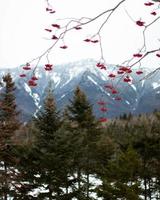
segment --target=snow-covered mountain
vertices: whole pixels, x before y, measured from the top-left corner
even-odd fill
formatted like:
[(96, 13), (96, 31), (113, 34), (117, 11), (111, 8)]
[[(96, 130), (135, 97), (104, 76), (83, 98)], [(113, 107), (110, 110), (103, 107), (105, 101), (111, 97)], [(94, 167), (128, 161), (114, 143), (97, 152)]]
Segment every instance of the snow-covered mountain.
[[(15, 81), (17, 89), (16, 92), (17, 101), (19, 108), (22, 112), (22, 120), (30, 119), (30, 117), (34, 114), (41, 108), (46, 92), (49, 83), (51, 82), (53, 86), (54, 95), (56, 100), (58, 109), (60, 110), (66, 106), (69, 102), (72, 97), (75, 87), (79, 85), (84, 91), (88, 97), (89, 101), (92, 103), (96, 116), (101, 116), (105, 115), (110, 118), (118, 116), (124, 113), (129, 113), (138, 114), (142, 113), (151, 112), (156, 109), (160, 109), (160, 73), (158, 72), (152, 76), (146, 79), (142, 80), (141, 79), (148, 74), (148, 70), (144, 70), (142, 75), (137, 75), (135, 70), (131, 73), (132, 83), (129, 84), (122, 81), (120, 77), (115, 79), (114, 82), (118, 91), (118, 94), (112, 94), (109, 89), (107, 89), (103, 86), (111, 84), (111, 79), (107, 77), (109, 72), (114, 73), (116, 66), (112, 65), (107, 66), (108, 70), (101, 70), (96, 67), (96, 61), (89, 59), (61, 65), (54, 66), (52, 72), (48, 72), (44, 70), (43, 66), (36, 69), (35, 75), (39, 78), (37, 86), (32, 88), (27, 85), (28, 78), (20, 78), (18, 75), (22, 73), (22, 69), (18, 68), (14, 68), (9, 70), (5, 69), (0, 69), (0, 78), (9, 71), (12, 75), (14, 81)], [(108, 113), (102, 113), (99, 109), (97, 102), (101, 100), (107, 102)], [(117, 96), (123, 99), (120, 101), (116, 101), (115, 98)], [(29, 71), (27, 77), (31, 76)]]

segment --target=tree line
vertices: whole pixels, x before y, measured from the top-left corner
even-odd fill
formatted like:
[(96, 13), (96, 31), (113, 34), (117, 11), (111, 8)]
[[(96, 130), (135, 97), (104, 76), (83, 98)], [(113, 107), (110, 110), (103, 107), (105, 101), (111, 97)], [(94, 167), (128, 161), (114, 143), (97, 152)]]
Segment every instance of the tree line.
[(23, 124), (20, 120), (21, 113), (18, 110), (15, 95), (15, 85), (10, 74), (6, 74), (2, 79), (3, 87), (0, 91), (0, 199), (5, 200), (11, 199), (18, 200), (41, 199), (72, 200), (95, 200), (99, 199), (108, 200), (144, 200), (160, 199), (160, 112), (156, 111), (149, 115), (141, 115), (136, 117), (125, 114), (116, 119), (110, 120), (104, 125), (97, 120), (93, 113), (92, 106), (89, 102), (84, 92), (78, 86), (74, 92), (73, 97), (63, 111), (59, 112), (56, 105), (51, 86), (48, 87), (43, 107), (38, 113), (37, 116), (32, 118), (27, 124)]

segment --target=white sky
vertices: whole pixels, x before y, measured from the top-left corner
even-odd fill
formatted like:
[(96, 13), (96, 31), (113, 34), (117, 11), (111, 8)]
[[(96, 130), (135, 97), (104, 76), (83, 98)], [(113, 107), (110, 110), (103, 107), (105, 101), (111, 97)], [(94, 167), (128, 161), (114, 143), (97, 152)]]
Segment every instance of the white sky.
[[(15, 67), (25, 63), (31, 60), (39, 55), (52, 44), (53, 41), (44, 39), (53, 35), (43, 30), (46, 28), (50, 28), (50, 24), (55, 23), (64, 23), (64, 21), (58, 21), (55, 19), (62, 19), (72, 17), (93, 17), (103, 11), (116, 5), (121, 0), (50, 0), (50, 2), (56, 10), (56, 14), (49, 14), (45, 11), (46, 5), (45, 0), (0, 0), (0, 67)], [(102, 32), (102, 38), (104, 54), (106, 62), (112, 64), (119, 64), (132, 56), (132, 54), (136, 53), (141, 46), (143, 41), (142, 34), (142, 27), (136, 26), (130, 18), (126, 14), (125, 10), (126, 8), (135, 21), (141, 18), (148, 23), (155, 17), (150, 15), (150, 13), (154, 7), (145, 7), (144, 4), (145, 0), (127, 0), (114, 14), (104, 28)], [(100, 19), (102, 20), (84, 27), (83, 30), (69, 32), (66, 36), (65, 42), (69, 49), (63, 50), (58, 47), (63, 43), (59, 43), (56, 48), (54, 48), (49, 57), (51, 63), (56, 64), (74, 61), (86, 58), (100, 59), (100, 53), (98, 44), (86, 44), (83, 40), (95, 33), (100, 24), (105, 18)], [(153, 27), (148, 30), (147, 35), (147, 46), (148, 50), (159, 47), (160, 43), (157, 38), (160, 38), (160, 19)], [(150, 56), (144, 63), (146, 67), (157, 67), (160, 62), (155, 58), (151, 59)], [(46, 63), (46, 57), (40, 63)], [(160, 8), (158, 12), (160, 13)]]

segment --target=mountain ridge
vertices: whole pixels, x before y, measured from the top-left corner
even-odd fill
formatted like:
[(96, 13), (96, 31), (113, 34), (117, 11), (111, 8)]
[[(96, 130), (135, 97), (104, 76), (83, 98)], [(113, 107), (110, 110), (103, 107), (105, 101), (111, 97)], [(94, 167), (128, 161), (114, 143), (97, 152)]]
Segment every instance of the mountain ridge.
[[(117, 70), (117, 66), (113, 65), (107, 65), (107, 70), (101, 70), (95, 66), (97, 62), (91, 59), (88, 59), (75, 62), (54, 66), (52, 72), (46, 72), (41, 66), (36, 69), (35, 75), (39, 80), (37, 81), (38, 85), (36, 87), (30, 88), (27, 83), (28, 79), (26, 78), (20, 78), (19, 76), (22, 72), (21, 68), (4, 69), (0, 69), (0, 79), (5, 73), (10, 72), (16, 85), (16, 97), (19, 108), (22, 112), (22, 121), (28, 120), (41, 108), (46, 94), (46, 89), (50, 81), (52, 82), (53, 86), (54, 95), (56, 100), (57, 106), (59, 110), (63, 109), (65, 105), (67, 105), (72, 97), (75, 87), (79, 85), (86, 94), (90, 102), (93, 106), (94, 113), (97, 117), (106, 116), (110, 118), (117, 117), (125, 113), (131, 113), (135, 115), (143, 113), (148, 113), (160, 108), (160, 81), (159, 79), (160, 73), (158, 72), (153, 76), (148, 79), (140, 80), (148, 74), (148, 69), (144, 69), (143, 73), (144, 74), (140, 76), (136, 75), (136, 69), (130, 75), (133, 80), (132, 83), (127, 83), (120, 81), (120, 77), (115, 79), (114, 82), (117, 86), (118, 94), (113, 94), (103, 86), (111, 84), (110, 78), (108, 76), (109, 72), (113, 73)], [(107, 102), (107, 107), (108, 111), (102, 113), (97, 103), (100, 100)], [(122, 101), (116, 101), (114, 97), (119, 96), (122, 98)], [(30, 77), (32, 76), (31, 72), (27, 72), (27, 76)]]

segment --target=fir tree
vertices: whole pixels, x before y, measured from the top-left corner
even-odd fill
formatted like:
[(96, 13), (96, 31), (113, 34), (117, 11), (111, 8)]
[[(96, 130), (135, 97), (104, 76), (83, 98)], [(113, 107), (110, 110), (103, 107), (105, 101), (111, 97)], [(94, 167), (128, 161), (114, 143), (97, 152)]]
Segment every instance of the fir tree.
[(97, 153), (97, 149), (96, 147), (99, 136), (99, 125), (93, 114), (92, 107), (87, 99), (87, 98), (84, 92), (78, 87), (77, 87), (74, 92), (73, 100), (70, 101), (70, 105), (68, 107), (68, 118), (69, 118), (71, 122), (72, 136), (72, 146), (74, 154), (73, 155), (73, 164), (75, 171), (77, 174), (77, 185), (78, 183), (77, 198), (80, 199), (90, 199), (90, 188), (91, 184), (90, 179), (90, 175), (95, 172), (96, 166), (96, 160), (95, 158)]
[(41, 186), (45, 185), (45, 188), (46, 192), (40, 193), (38, 196), (39, 199), (43, 199), (47, 197), (50, 199), (58, 198), (58, 196), (63, 192), (60, 188), (60, 184), (58, 176), (59, 165), (59, 161), (57, 157), (56, 158), (55, 139), (56, 131), (58, 130), (60, 126), (60, 122), (58, 112), (57, 112), (52, 90), (49, 87), (48, 92), (48, 93), (44, 101), (44, 105), (43, 109), (39, 112), (37, 116), (34, 120), (34, 123), (37, 129), (36, 139), (35, 144), (35, 151), (38, 157), (37, 164), (38, 167), (39, 165), (39, 169), (38, 173), (40, 177), (36, 179), (37, 184), (41, 185)]
[(149, 116), (141, 116), (143, 117), (139, 118), (139, 123), (135, 125), (135, 137), (133, 143), (134, 147), (141, 157), (141, 169), (140, 176), (142, 180), (143, 187), (143, 191), (142, 195), (143, 195), (145, 200), (150, 199), (154, 196), (155, 193), (159, 193), (159, 191), (156, 191), (156, 175), (159, 170), (156, 170), (159, 168), (160, 164), (160, 135), (159, 122), (154, 120), (153, 117)]
[(15, 97), (15, 85), (10, 74), (9, 73), (3, 77), (3, 81), (4, 87), (1, 91), (0, 96), (0, 167), (1, 176), (0, 181), (0, 194), (1, 198), (6, 199), (4, 200), (8, 199), (8, 196), (13, 196), (13, 186), (12, 182), (14, 181), (15, 177), (15, 171), (13, 167), (15, 166), (17, 161), (15, 153), (15, 148), (14, 137), (16, 132), (20, 127), (21, 124), (19, 120), (19, 112), (17, 111), (17, 107)]

